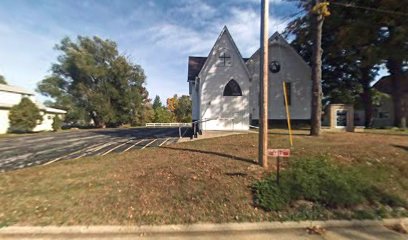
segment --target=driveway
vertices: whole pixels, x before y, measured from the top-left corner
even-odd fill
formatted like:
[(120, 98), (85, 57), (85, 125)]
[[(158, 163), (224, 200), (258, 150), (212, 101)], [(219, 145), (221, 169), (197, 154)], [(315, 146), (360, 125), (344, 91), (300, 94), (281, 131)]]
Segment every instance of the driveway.
[[(8, 171), (38, 165), (44, 165), (59, 161), (70, 159), (75, 159), (87, 156), (101, 156), (113, 153), (120, 153), (142, 149), (150, 147), (157, 147), (177, 142), (179, 138), (179, 128), (132, 128), (130, 129), (111, 129), (73, 130), (54, 133), (45, 133), (33, 134), (28, 136), (0, 138), (0, 172)], [(182, 133), (186, 130), (182, 128)]]

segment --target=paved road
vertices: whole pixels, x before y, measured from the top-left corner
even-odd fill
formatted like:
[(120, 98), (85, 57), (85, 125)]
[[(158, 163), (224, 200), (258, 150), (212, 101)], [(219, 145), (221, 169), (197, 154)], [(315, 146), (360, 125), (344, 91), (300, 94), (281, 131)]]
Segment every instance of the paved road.
[(69, 159), (74, 159), (87, 156), (104, 155), (112, 153), (119, 153), (152, 147), (156, 147), (177, 142), (179, 135), (179, 128), (135, 128), (133, 129), (111, 129), (83, 130), (54, 133), (44, 133), (27, 136), (4, 138), (0, 139), (0, 172), (8, 171), (36, 165), (49, 164), (58, 161)]

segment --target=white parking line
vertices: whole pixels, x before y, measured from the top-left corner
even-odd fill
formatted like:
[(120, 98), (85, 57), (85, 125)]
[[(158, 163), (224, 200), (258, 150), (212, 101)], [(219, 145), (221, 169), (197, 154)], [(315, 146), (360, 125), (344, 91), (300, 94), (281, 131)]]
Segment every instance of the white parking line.
[(154, 139), (154, 140), (150, 142), (141, 148), (142, 149), (144, 149), (153, 143), (157, 140), (159, 139)]
[(143, 139), (139, 141), (129, 147), (120, 153), (123, 153), (129, 150), (138, 144), (143, 141), (145, 141), (145, 139)]
[(103, 156), (109, 153), (122, 146), (128, 143), (134, 139), (131, 139), (127, 141), (126, 142), (116, 146), (102, 154), (100, 155)]
[(62, 156), (54, 159), (50, 161), (43, 164), (43, 165), (47, 165), (57, 161), (61, 159), (77, 153), (79, 153), (85, 150), (86, 151), (90, 149), (94, 148), (98, 146), (104, 145), (106, 143), (97, 143), (99, 144), (95, 144), (84, 148), (82, 148), (78, 150)]
[(159, 148), (161, 146), (169, 140), (171, 139), (169, 138), (168, 138), (160, 144), (159, 143)]
[(115, 143), (116, 142), (108, 142), (110, 143), (105, 143), (97, 147), (87, 150), (82, 154), (78, 156), (75, 158), (73, 159), (77, 159), (90, 154), (94, 152), (98, 151)]

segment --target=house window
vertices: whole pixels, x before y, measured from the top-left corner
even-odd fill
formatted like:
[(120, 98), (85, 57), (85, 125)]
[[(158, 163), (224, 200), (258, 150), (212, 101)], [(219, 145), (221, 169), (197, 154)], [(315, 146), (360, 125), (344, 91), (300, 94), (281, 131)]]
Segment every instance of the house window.
[(242, 96), (242, 92), (240, 87), (238, 83), (233, 79), (231, 79), (227, 84), (224, 89), (223, 96)]
[(232, 66), (232, 55), (231, 55), (229, 50), (224, 49), (219, 53), (219, 57), (217, 66)]
[[(283, 83), (285, 84), (286, 92), (287, 96), (288, 106), (292, 105), (291, 104), (291, 92), (292, 92), (291, 88), (291, 84), (292, 83), (288, 82)], [(285, 105), (285, 99), (283, 99), (284, 103)], [(283, 97), (285, 97), (284, 94)]]

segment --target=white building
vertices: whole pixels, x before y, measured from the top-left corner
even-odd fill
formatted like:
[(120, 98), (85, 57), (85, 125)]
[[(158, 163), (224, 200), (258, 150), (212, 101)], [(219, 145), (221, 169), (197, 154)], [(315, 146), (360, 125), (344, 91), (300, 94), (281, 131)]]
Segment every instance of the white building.
[[(203, 130), (248, 130), (250, 125), (257, 125), (259, 121), (259, 87), (260, 55), (258, 50), (249, 58), (242, 57), (227, 28), (225, 26), (207, 57), (189, 57), (188, 76), (189, 90), (192, 101), (192, 115), (193, 121), (202, 120), (200, 127)], [(300, 56), (277, 31), (269, 40), (269, 104), (268, 115), (270, 124), (286, 121), (286, 117), (283, 92), (283, 82), (285, 82), (288, 92), (289, 111), (293, 122), (299, 122), (309, 123), (311, 112), (311, 69)]]
[(66, 113), (66, 111), (58, 109), (46, 107), (42, 104), (37, 102), (34, 96), (34, 93), (25, 89), (18, 87), (4, 84), (0, 84), (0, 134), (7, 133), (9, 128), (9, 111), (11, 107), (19, 103), (23, 97), (29, 98), (33, 102), (36, 104), (41, 111), (41, 114), (43, 118), (42, 122), (37, 125), (37, 126), (32, 130), (36, 132), (41, 131), (49, 131), (53, 130), (52, 127), (53, 119), (57, 114), (61, 119)]

